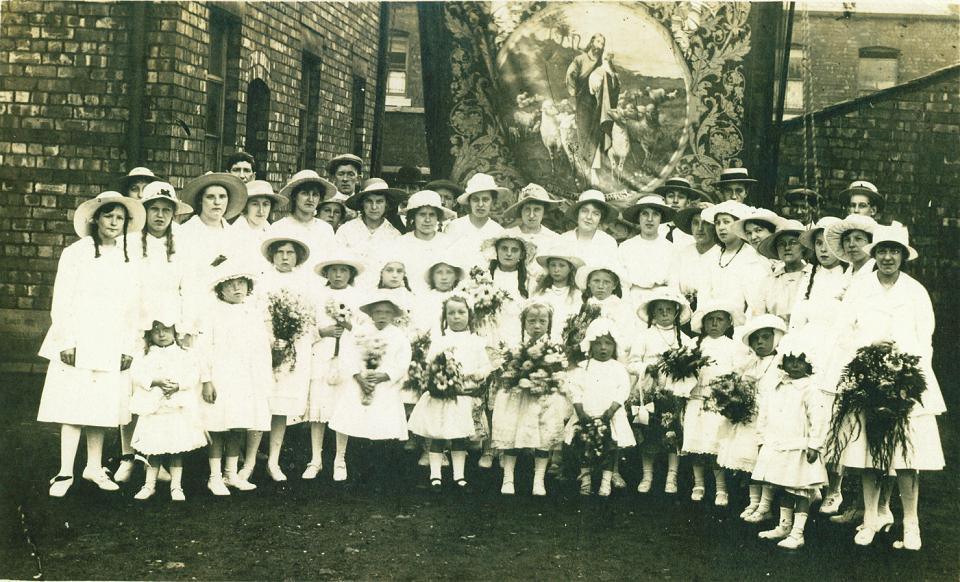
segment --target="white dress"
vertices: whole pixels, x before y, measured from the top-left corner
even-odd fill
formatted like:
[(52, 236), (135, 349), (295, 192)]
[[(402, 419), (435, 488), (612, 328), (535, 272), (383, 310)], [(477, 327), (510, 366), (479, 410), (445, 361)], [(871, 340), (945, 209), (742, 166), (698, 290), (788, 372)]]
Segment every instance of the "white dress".
[(236, 248), (240, 255), (246, 259), (254, 261), (257, 265), (267, 262), (261, 251), (261, 246), (266, 237), (266, 234), (270, 226), (270, 222), (264, 221), (263, 225), (259, 227), (255, 227), (249, 223), (245, 216), (241, 215), (230, 225), (230, 230), (235, 240)]
[(182, 287), (183, 291), (185, 320), (188, 326), (202, 332), (201, 327), (205, 308), (209, 299), (209, 283), (211, 276), (213, 262), (221, 256), (237, 260), (243, 260), (249, 258), (242, 255), (244, 248), (238, 243), (237, 234), (226, 221), (221, 221), (221, 228), (210, 227), (203, 223), (199, 216), (195, 215), (180, 226), (176, 235), (178, 253), (182, 253), (185, 264), (185, 270)]
[[(410, 432), (429, 439), (457, 439), (474, 437), (476, 430), (473, 414), (478, 398), (468, 395), (458, 394), (455, 399), (435, 398), (426, 390), (419, 398), (410, 416), (409, 423)], [(461, 366), (464, 376), (474, 376), (472, 381), (482, 381), (493, 369), (487, 353), (485, 339), (468, 331), (457, 332), (447, 329), (444, 335), (434, 334), (427, 358), (428, 365), (441, 352), (450, 351), (455, 359)]]
[(155, 309), (162, 308), (165, 312), (167, 307), (173, 305), (178, 317), (177, 324), (177, 332), (182, 335), (195, 333), (196, 316), (185, 311), (186, 296), (185, 279), (188, 273), (187, 238), (181, 234), (179, 225), (174, 222), (171, 226), (174, 253), (167, 258), (167, 237), (158, 238), (149, 234), (137, 236), (130, 235), (128, 253), (137, 255), (141, 286), (140, 319), (138, 323), (148, 329), (157, 313)]
[(801, 297), (805, 290), (801, 285), (809, 280), (809, 274), (812, 269), (812, 265), (804, 265), (801, 270), (793, 272), (786, 272), (780, 263), (768, 277), (760, 293), (760, 305), (756, 308), (763, 313), (776, 315), (789, 322), (798, 297)]
[[(335, 337), (320, 337), (312, 347), (311, 379), (308, 394), (308, 403), (306, 421), (313, 422), (328, 422), (336, 406), (337, 400), (347, 380), (344, 361), (339, 355), (334, 361), (337, 342)], [(327, 313), (327, 306), (331, 303), (346, 305), (351, 313), (351, 323), (355, 330), (363, 315), (358, 308), (358, 291), (353, 287), (338, 290), (327, 287), (320, 288), (317, 292), (317, 302), (316, 317), (318, 331), (337, 322)], [(343, 356), (345, 345), (352, 341), (353, 330), (344, 329), (340, 339), (340, 355)], [(334, 365), (340, 369), (340, 382), (331, 382), (331, 369)]]
[[(377, 330), (371, 325), (365, 325), (362, 329), (358, 329), (350, 342), (345, 345), (347, 352), (341, 354), (343, 369), (343, 387), (329, 422), (331, 428), (337, 432), (351, 436), (373, 440), (406, 440), (408, 436), (406, 416), (401, 394), (401, 389), (411, 359), (411, 349), (409, 341), (403, 331), (390, 324), (382, 330)], [(361, 344), (364, 337), (377, 337), (385, 343), (385, 351), (376, 370), (387, 374), (389, 379), (377, 385), (369, 402), (364, 405), (361, 388), (353, 376), (367, 369)]]
[[(839, 378), (839, 370), (854, 357), (856, 349), (883, 340), (893, 340), (903, 352), (919, 356), (919, 365), (924, 374), (927, 386), (921, 397), (921, 403), (913, 407), (907, 427), (910, 446), (905, 452), (899, 446), (893, 455), (893, 469), (941, 470), (945, 464), (936, 418), (946, 410), (939, 383), (932, 368), (932, 338), (935, 325), (933, 308), (927, 290), (912, 277), (901, 272), (896, 282), (888, 290), (882, 286), (876, 275), (854, 278), (841, 306), (841, 317), (837, 322), (839, 329), (848, 331), (839, 333), (840, 340), (836, 352), (838, 356), (833, 369)], [(855, 468), (873, 468), (874, 462), (867, 447), (865, 431), (860, 430), (842, 451), (842, 465)]]
[[(614, 402), (621, 405), (610, 420), (611, 437), (618, 447), (622, 448), (636, 446), (636, 441), (623, 406), (630, 394), (630, 378), (625, 366), (614, 359), (603, 362), (590, 359), (579, 364), (569, 377), (569, 386), (572, 404), (581, 404), (586, 414), (591, 417), (600, 417)], [(572, 443), (578, 419), (575, 414), (567, 424), (565, 431), (565, 443)]]
[(661, 223), (658, 229), (659, 236), (667, 240), (668, 235), (672, 230), (672, 243), (679, 248), (695, 243), (692, 235), (685, 233), (674, 225), (672, 221), (667, 223)]
[(725, 418), (717, 412), (703, 410), (703, 404), (710, 394), (709, 383), (717, 377), (732, 372), (740, 366), (745, 356), (745, 348), (742, 344), (724, 336), (718, 338), (704, 337), (700, 345), (701, 352), (705, 356), (712, 358), (713, 362), (701, 369), (697, 386), (693, 390), (687, 402), (684, 415), (682, 452), (686, 454), (701, 454), (716, 455), (719, 450), (720, 428)]
[[(425, 277), (429, 269), (443, 253), (450, 251), (452, 240), (447, 235), (438, 232), (433, 239), (425, 240), (416, 237), (414, 232), (408, 232), (395, 241), (399, 254), (403, 257), (408, 279), (413, 292), (418, 293), (429, 290)], [(468, 259), (474, 255), (467, 255)], [(464, 273), (465, 278), (468, 273)]]
[(743, 243), (739, 251), (733, 256), (721, 256), (722, 249), (719, 245), (712, 248), (704, 255), (703, 261), (706, 266), (702, 288), (699, 294), (699, 301), (710, 299), (719, 299), (737, 302), (738, 306), (742, 305), (748, 314), (758, 315), (763, 313), (762, 308), (761, 290), (771, 272), (770, 261), (757, 253), (755, 249), (747, 243)]
[(633, 303), (627, 294), (623, 299), (613, 294), (602, 300), (593, 297), (587, 298), (587, 303), (598, 304), (601, 309), (601, 316), (610, 319), (616, 324), (617, 332), (624, 343), (623, 347), (618, 344), (618, 359), (622, 362), (626, 361), (629, 346), (625, 343), (634, 336), (638, 325), (642, 324), (638, 317)]
[(623, 283), (625, 292), (629, 289), (633, 302), (638, 303), (643, 299), (644, 293), (656, 288), (665, 286), (676, 287), (675, 272), (676, 248), (674, 244), (661, 237), (651, 240), (644, 239), (640, 234), (621, 243), (618, 249), (618, 261), (625, 266), (630, 280)]
[(757, 382), (757, 395), (758, 413), (751, 421), (733, 424), (726, 417), (722, 421), (719, 433), (719, 448), (717, 456), (717, 464), (724, 468), (737, 471), (752, 472), (755, 465), (760, 444), (758, 429), (758, 416), (770, 391), (774, 389), (781, 377), (780, 363), (782, 359), (780, 354), (775, 353), (761, 358), (752, 353), (747, 364), (739, 371), (742, 377), (748, 377)]
[(551, 333), (551, 340), (557, 342), (563, 342), (563, 332), (567, 319), (578, 314), (583, 303), (581, 291), (575, 287), (558, 287), (550, 286), (543, 290), (534, 293), (535, 297), (552, 306), (554, 310)]
[[(270, 411), (272, 415), (286, 416), (289, 420), (298, 421), (307, 415), (309, 388), (313, 374), (312, 367), (313, 363), (312, 348), (317, 338), (316, 326), (312, 325), (294, 342), (295, 360), (284, 363), (271, 374), (273, 379), (269, 395)], [(271, 267), (260, 278), (260, 293), (268, 304), (271, 295), (283, 291), (298, 299), (307, 311), (316, 319), (317, 304), (315, 294), (310, 286), (318, 284), (318, 279), (301, 266), (287, 273), (282, 273)], [(271, 338), (273, 339), (271, 323)]]
[(685, 380), (680, 382), (676, 382), (668, 378), (661, 377), (657, 380), (648, 372), (647, 368), (656, 364), (663, 353), (681, 346), (693, 346), (693, 340), (681, 331), (678, 338), (678, 330), (674, 327), (664, 328), (655, 324), (650, 326), (640, 323), (643, 327), (635, 334), (626, 354), (627, 370), (638, 379), (636, 390), (642, 394), (647, 393), (658, 380), (661, 384), (669, 383), (671, 390), (680, 396), (686, 397), (696, 383), (696, 379)]
[[(489, 345), (496, 346), (500, 344), (513, 345), (520, 343), (522, 334), (520, 316), (525, 299), (521, 295), (519, 291), (519, 271), (508, 272), (497, 269), (492, 274), (494, 286), (507, 292), (510, 297), (502, 306), (498, 314), (479, 329), (478, 333), (486, 337)], [(528, 275), (526, 282), (528, 296), (532, 295), (533, 284)]]
[[(132, 447), (143, 455), (177, 454), (203, 447), (208, 443), (199, 414), (200, 365), (192, 351), (184, 350), (175, 343), (165, 347), (152, 346), (147, 354), (135, 363), (131, 370), (133, 381), (133, 394), (131, 400), (131, 411), (139, 416), (132, 440)], [(166, 398), (161, 389), (151, 385), (156, 380), (169, 380), (177, 382), (179, 389)]]
[(202, 352), (209, 371), (201, 376), (201, 382), (212, 381), (217, 396), (213, 403), (199, 402), (205, 430), (212, 432), (221, 432), (233, 429), (270, 430), (271, 418), (269, 396), (273, 383), (271, 361), (271, 335), (266, 306), (253, 294), (240, 304), (232, 304), (213, 298), (208, 305), (202, 327)]
[(448, 222), (444, 229), (444, 233), (456, 248), (468, 256), (479, 255), (481, 244), (486, 240), (501, 235), (504, 231), (503, 227), (491, 218), (486, 221), (482, 227), (477, 228), (470, 220), (469, 214)]
[[(380, 226), (371, 231), (364, 223), (361, 215), (342, 224), (336, 232), (336, 243), (345, 247), (358, 256), (368, 270), (360, 275), (357, 285), (377, 286), (379, 274), (377, 271), (376, 258), (378, 254), (395, 246), (401, 234), (392, 224), (385, 220)], [(316, 252), (322, 252), (321, 248)]]
[(752, 476), (753, 480), (765, 482), (785, 487), (792, 492), (819, 487), (827, 482), (827, 475), (821, 455), (812, 463), (806, 461), (806, 449), (814, 449), (821, 453), (830, 412), (825, 408), (811, 377), (795, 380), (782, 373), (779, 383), (764, 396), (757, 422), (761, 445)]
[[(841, 302), (850, 281), (840, 265), (830, 269), (817, 267), (805, 276), (798, 286), (797, 298), (791, 314), (787, 333), (781, 342), (780, 349), (781, 353), (805, 353), (819, 375), (832, 357), (839, 330), (835, 324), (839, 318)], [(809, 287), (811, 275), (813, 279), (813, 286)], [(820, 388), (832, 390), (835, 386)]]
[[(121, 355), (127, 355), (137, 359), (142, 352), (142, 331), (139, 324), (140, 292), (137, 258), (128, 245), (129, 262), (125, 262), (121, 238), (114, 247), (100, 247), (101, 257), (95, 258), (93, 238), (85, 237), (65, 248), (59, 260), (52, 301), (51, 324), (38, 354), (50, 361), (39, 406), (37, 421), (85, 426), (116, 427), (130, 422), (129, 402), (131, 381), (128, 371), (120, 372)], [(61, 363), (60, 353), (71, 348), (76, 350), (75, 367)]]
[[(616, 240), (612, 236), (601, 230), (597, 230), (590, 240), (578, 238), (576, 228), (560, 234), (561, 241), (573, 241), (573, 247), (577, 249), (578, 255), (588, 264), (601, 262), (617, 256), (618, 246)], [(626, 285), (627, 281), (622, 283)]]
[(706, 289), (708, 280), (707, 276), (710, 257), (717, 258), (710, 253), (710, 249), (703, 253), (699, 252), (694, 242), (687, 245), (678, 245), (675, 254), (673, 269), (674, 273), (673, 278), (677, 283), (679, 290), (691, 303), (691, 307), (695, 308), (695, 300)]
[(274, 225), (284, 225), (292, 227), (294, 232), (299, 231), (303, 241), (309, 245), (311, 252), (310, 258), (303, 268), (312, 270), (313, 265), (323, 259), (329, 249), (335, 248), (335, 234), (332, 227), (326, 222), (317, 218), (313, 218), (308, 222), (304, 223), (289, 215), (277, 221)]

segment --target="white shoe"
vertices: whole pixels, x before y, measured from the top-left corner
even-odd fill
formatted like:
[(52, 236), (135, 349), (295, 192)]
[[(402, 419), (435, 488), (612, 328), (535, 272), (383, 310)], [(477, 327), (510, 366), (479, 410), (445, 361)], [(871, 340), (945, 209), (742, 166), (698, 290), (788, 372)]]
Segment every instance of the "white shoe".
[(747, 518), (755, 512), (759, 506), (759, 503), (751, 503), (742, 511), (739, 517), (743, 520), (747, 520)]
[(613, 488), (618, 489), (623, 489), (627, 486), (626, 482), (623, 478), (619, 472), (613, 472), (611, 479), (611, 484)]
[(237, 476), (241, 479), (248, 482), (250, 478), (254, 469), (255, 468), (245, 466), (237, 471)]
[(546, 491), (544, 483), (535, 481), (533, 485), (532, 492), (533, 496), (546, 496)]
[(309, 463), (306, 468), (302, 474), (301, 478), (305, 480), (310, 480), (314, 479), (318, 476), (322, 469), (322, 463)]
[(207, 486), (213, 495), (218, 496), (229, 496), (230, 492), (221, 476), (211, 476), (208, 481)]
[(781, 548), (793, 550), (802, 548), (804, 544), (804, 538), (803, 533), (796, 530), (793, 530), (787, 537), (778, 542), (777, 546)]
[(691, 500), (695, 502), (701, 502), (705, 494), (705, 488), (702, 486), (693, 487), (691, 494)]
[(119, 485), (110, 479), (103, 467), (99, 467), (95, 468), (85, 468), (82, 474), (82, 478), (96, 484), (101, 490), (108, 491), (115, 491), (119, 490)]
[(172, 478), (170, 474), (166, 468), (161, 464), (158, 471), (157, 480), (163, 482), (170, 482)]
[(129, 481), (135, 468), (135, 461), (131, 459), (132, 460), (122, 460), (114, 475), (114, 481), (118, 483), (125, 483)]
[(729, 502), (729, 497), (727, 491), (718, 491), (715, 496), (715, 500), (714, 504), (718, 507), (727, 507)]
[(232, 475), (228, 473), (223, 480), (225, 485), (236, 489), (240, 491), (248, 491), (255, 490), (257, 486), (243, 478), (239, 473)]
[(170, 492), (170, 496), (172, 501), (185, 501), (185, 496), (182, 488), (171, 488)]
[(819, 509), (819, 513), (829, 515), (833, 515), (838, 512), (843, 500), (842, 494), (838, 491), (837, 493), (825, 497), (824, 500)]
[(913, 551), (917, 551), (921, 549), (922, 543), (918, 524), (909, 524), (905, 523), (903, 527), (903, 540), (896, 541), (892, 546), (896, 549), (904, 549)]
[(642, 494), (649, 493), (652, 488), (652, 483), (653, 483), (652, 479), (645, 476), (638, 485), (637, 492)]
[(271, 479), (276, 482), (282, 482), (287, 481), (287, 478), (278, 465), (274, 465), (267, 463), (267, 472)]
[(612, 480), (608, 479), (603, 479), (599, 487), (598, 491), (598, 495), (602, 497), (609, 497), (612, 491)]
[(60, 498), (64, 497), (74, 482), (74, 478), (71, 474), (70, 476), (59, 475), (51, 479), (50, 482), (49, 494), (51, 497)]
[(488, 469), (493, 466), (493, 457), (492, 453), (487, 452), (482, 454), (478, 462), (478, 466), (481, 468)]
[(337, 482), (341, 482), (347, 480), (347, 469), (346, 465), (344, 461), (335, 461), (333, 472), (333, 480)]
[(513, 481), (504, 481), (501, 488), (501, 494), (506, 495), (515, 495), (515, 487)]
[(677, 477), (677, 472), (668, 472), (665, 484), (664, 492), (667, 494), (675, 494), (678, 492)]
[(151, 485), (145, 484), (134, 496), (134, 500), (146, 500), (152, 497), (156, 493), (155, 485)]
[(778, 526), (770, 530), (759, 532), (757, 536), (761, 539), (781, 540), (790, 535), (792, 528), (792, 519), (781, 518)]
[(748, 516), (744, 518), (744, 521), (751, 523), (758, 523), (772, 519), (774, 517), (772, 513), (769, 509), (763, 510), (758, 506), (756, 510)]

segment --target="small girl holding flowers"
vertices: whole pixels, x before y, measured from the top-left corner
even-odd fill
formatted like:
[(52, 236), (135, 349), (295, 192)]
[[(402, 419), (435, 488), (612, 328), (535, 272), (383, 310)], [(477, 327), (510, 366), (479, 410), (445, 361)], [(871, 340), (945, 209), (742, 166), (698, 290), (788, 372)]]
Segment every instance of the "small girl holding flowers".
[(429, 440), (430, 487), (437, 492), (442, 486), (442, 472), (443, 452), (446, 447), (451, 451), (453, 478), (458, 489), (466, 488), (465, 468), (467, 443), (476, 436), (474, 413), (477, 391), (493, 367), (487, 353), (485, 340), (476, 333), (473, 323), (473, 315), (466, 299), (455, 295), (444, 301), (440, 335), (433, 339), (426, 356), (426, 374), (424, 390), (410, 416), (409, 425), (410, 432)]
[(589, 354), (589, 358), (570, 374), (569, 383), (572, 403), (576, 414), (566, 426), (565, 442), (570, 445), (578, 433), (585, 436), (580, 439), (588, 443), (580, 478), (580, 492), (583, 496), (592, 494), (592, 470), (598, 466), (603, 470), (598, 494), (605, 497), (610, 495), (613, 469), (620, 448), (633, 447), (636, 442), (623, 407), (630, 395), (630, 379), (626, 367), (617, 360), (617, 351), (620, 344), (618, 326), (609, 319), (601, 317), (593, 321), (587, 329), (581, 349)]
[(504, 473), (501, 493), (509, 496), (515, 494), (514, 471), (518, 454), (522, 449), (532, 449), (534, 453), (534, 469), (533, 496), (545, 496), (546, 492), (544, 481), (551, 451), (558, 447), (562, 441), (564, 424), (568, 416), (569, 405), (565, 395), (564, 387), (567, 362), (562, 346), (550, 340), (554, 309), (544, 301), (535, 301), (525, 306), (520, 315), (523, 342), (519, 348), (507, 351), (501, 370), (501, 387), (496, 396), (493, 413), (492, 446), (504, 452), (502, 463)]

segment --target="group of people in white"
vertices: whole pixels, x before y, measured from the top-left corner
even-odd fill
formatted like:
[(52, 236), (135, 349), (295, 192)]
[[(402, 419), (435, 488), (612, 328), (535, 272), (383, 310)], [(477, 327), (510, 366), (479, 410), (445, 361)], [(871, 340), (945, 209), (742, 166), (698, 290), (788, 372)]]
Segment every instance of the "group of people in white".
[[(265, 479), (285, 481), (279, 458), (288, 425), (308, 424), (312, 454), (300, 477), (313, 480), (321, 474), (326, 427), (336, 433), (332, 480), (348, 479), (346, 450), (351, 439), (406, 441), (429, 469), (429, 487), (442, 490), (444, 466), (451, 465), (453, 488), (465, 489), (468, 451), (489, 471), (498, 460), (504, 496), (516, 493), (515, 466), (521, 454), (533, 452), (533, 495), (547, 495), (546, 476), (556, 470), (578, 424), (602, 420), (614, 441), (598, 475), (586, 468), (579, 474), (581, 494), (606, 496), (627, 486), (618, 469), (622, 455), (637, 454), (644, 471), (635, 491), (647, 495), (657, 482), (667, 494), (677, 494), (681, 458), (686, 457), (693, 475), (692, 502), (704, 502), (710, 472), (714, 505), (729, 505), (728, 476), (737, 471), (752, 475), (743, 520), (776, 524), (758, 534), (786, 548), (800, 548), (811, 504), (836, 521), (858, 524), (855, 543), (866, 545), (895, 522), (888, 502), (896, 489), (903, 505), (903, 538), (894, 545), (919, 550), (918, 471), (942, 469), (944, 462), (935, 418), (945, 407), (931, 365), (934, 316), (928, 293), (901, 268), (916, 256), (904, 225), (877, 223), (885, 199), (872, 184), (860, 181), (845, 190), (850, 216), (813, 220), (819, 195), (810, 190), (791, 191), (786, 197), (798, 221), (745, 203), (754, 182), (743, 168), (725, 169), (716, 183), (719, 201), (676, 176), (620, 212), (598, 190), (585, 191), (563, 211), (575, 227), (559, 235), (542, 224), (562, 203), (538, 184), (528, 184), (499, 216), (515, 225), (505, 229), (492, 215), (509, 191), (479, 172), (462, 186), (444, 179), (410, 195), (375, 178), (358, 185), (362, 161), (346, 154), (330, 163), (327, 180), (311, 169), (298, 172), (278, 191), (249, 172), (207, 173), (178, 190), (141, 167), (131, 172), (125, 192), (106, 191), (76, 208), (73, 225), (80, 239), (63, 250), (56, 278), (49, 331), (39, 353), (50, 361), (37, 420), (61, 424), (61, 467), (50, 483), (50, 496), (63, 497), (73, 484), (75, 456), (83, 432), (88, 453), (81, 477), (110, 492), (134, 475), (136, 453), (146, 459), (146, 479), (135, 498), (154, 497), (158, 479), (170, 481), (170, 498), (183, 501), (182, 454), (206, 447), (209, 491), (218, 497), (252, 489), (262, 435), (268, 433)], [(840, 372), (858, 348), (887, 339), (922, 359), (928, 388), (910, 416), (910, 446), (898, 451), (889, 474), (879, 474), (860, 433), (839, 452), (824, 449)], [(562, 342), (565, 322), (592, 304), (601, 311), (583, 332), (582, 361), (567, 372), (562, 389), (542, 395), (495, 389), (504, 347)], [(682, 345), (697, 346), (710, 361), (687, 392), (681, 442), (672, 443), (645, 426), (655, 409), (644, 396), (665, 382), (655, 364), (660, 353)], [(442, 399), (405, 388), (415, 338), (430, 337), (425, 363), (449, 352), (464, 370), (456, 398)], [(711, 379), (734, 371), (757, 381), (759, 405), (755, 421), (734, 426), (704, 405)], [(471, 297), (462, 290), (476, 267), (509, 297), (492, 320), (478, 326)], [(113, 474), (102, 466), (104, 434), (119, 427), (123, 457)], [(862, 474), (862, 495), (841, 513), (841, 480), (850, 472)], [(615, 219), (634, 224), (640, 234), (618, 244), (602, 227)], [(286, 340), (276, 334), (292, 319), (304, 328)], [(282, 294), (290, 311), (277, 314), (276, 298)]]

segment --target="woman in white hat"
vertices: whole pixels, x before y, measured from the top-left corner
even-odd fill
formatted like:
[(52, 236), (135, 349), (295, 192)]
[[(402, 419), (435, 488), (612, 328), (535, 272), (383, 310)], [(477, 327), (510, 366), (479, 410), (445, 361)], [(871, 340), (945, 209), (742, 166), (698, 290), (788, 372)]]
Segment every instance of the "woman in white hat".
[(549, 304), (553, 309), (553, 324), (551, 332), (551, 341), (561, 342), (563, 337), (563, 328), (568, 318), (578, 313), (583, 303), (582, 292), (576, 284), (576, 273), (585, 263), (576, 253), (574, 245), (568, 241), (563, 241), (554, 244), (538, 254), (536, 260), (543, 271), (535, 288), (533, 295)]
[(145, 186), (152, 182), (160, 179), (148, 167), (135, 167), (119, 180), (118, 189), (125, 196), (135, 199), (141, 199), (143, 190)]
[(712, 224), (702, 219), (702, 211), (712, 206), (710, 202), (701, 202), (678, 211), (674, 219), (674, 223), (679, 231), (689, 235), (692, 242), (688, 244), (676, 244), (675, 259), (673, 267), (675, 271), (673, 277), (677, 282), (678, 288), (690, 304), (692, 309), (696, 309), (698, 294), (705, 284), (705, 277), (708, 270), (708, 264), (709, 251), (715, 247), (717, 243), (716, 233)]
[(490, 217), (501, 196), (509, 196), (510, 190), (497, 185), (493, 176), (482, 173), (476, 173), (468, 181), (464, 192), (457, 197), (457, 201), (460, 206), (468, 209), (468, 214), (453, 220), (446, 226), (444, 233), (463, 251), (469, 253), (477, 251), (482, 242), (503, 232), (502, 226)]
[[(905, 262), (917, 258), (918, 252), (910, 246), (907, 229), (901, 226), (876, 228), (872, 243), (863, 249), (876, 260), (877, 270), (853, 281), (844, 298), (838, 328), (842, 330), (836, 352), (838, 365), (842, 366), (852, 359), (857, 349), (881, 341), (893, 341), (903, 353), (919, 356), (927, 388), (910, 413), (906, 429), (909, 445), (905, 449), (898, 445), (893, 453), (891, 468), (896, 471), (898, 487), (903, 508), (903, 540), (895, 543), (895, 547), (919, 551), (921, 543), (917, 511), (918, 493), (918, 471), (942, 470), (944, 462), (936, 418), (946, 410), (939, 384), (932, 368), (932, 338), (935, 325), (934, 313), (929, 295), (924, 286), (901, 270)], [(864, 469), (862, 481), (865, 507), (864, 524), (854, 539), (858, 545), (869, 545), (877, 532), (892, 523), (892, 517), (881, 510), (879, 478), (867, 446), (865, 420), (860, 418), (861, 430), (856, 432), (841, 452), (840, 460), (846, 468)]]
[(748, 243), (755, 249), (759, 251), (759, 246), (761, 242), (775, 233), (784, 220), (774, 212), (764, 208), (757, 208), (751, 207), (749, 213), (735, 222), (733, 228), (736, 235)]
[[(303, 421), (307, 414), (310, 381), (313, 376), (312, 347), (317, 338), (316, 323), (316, 293), (311, 289), (316, 280), (312, 273), (303, 266), (310, 257), (310, 249), (299, 230), (280, 224), (269, 227), (258, 251), (269, 265), (260, 279), (259, 293), (266, 301), (274, 321), (281, 322), (285, 319), (296, 319), (307, 322), (296, 339), (277, 338), (275, 324), (272, 349), (274, 368), (269, 398), (271, 421), (267, 473), (273, 481), (283, 481), (287, 479), (280, 467), (280, 454), (287, 425)], [(246, 479), (253, 472), (262, 433), (248, 430), (247, 455), (242, 472)]]
[(616, 256), (617, 250), (617, 242), (613, 237), (600, 229), (602, 224), (616, 220), (619, 215), (619, 211), (607, 202), (603, 193), (597, 190), (588, 190), (580, 194), (578, 201), (566, 211), (566, 217), (576, 223), (576, 227), (560, 235), (565, 240), (575, 241), (581, 257), (588, 262), (597, 259), (603, 259)]
[(722, 298), (738, 303), (750, 313), (759, 314), (757, 308), (760, 303), (759, 294), (765, 281), (771, 272), (769, 260), (759, 255), (756, 250), (737, 235), (733, 228), (735, 222), (751, 213), (751, 208), (741, 203), (733, 201), (726, 201), (704, 210), (701, 214), (702, 219), (714, 225), (718, 241), (718, 245), (709, 251), (705, 259), (707, 267), (701, 298)]
[(345, 246), (365, 260), (371, 257), (383, 249), (392, 248), (403, 231), (403, 225), (399, 218), (398, 212), (399, 206), (405, 197), (405, 191), (389, 187), (386, 181), (378, 178), (372, 178), (365, 183), (362, 190), (345, 201), (345, 206), (358, 213), (357, 217), (342, 224), (336, 233), (337, 242)]
[(869, 276), (874, 270), (875, 262), (864, 249), (872, 242), (873, 234), (879, 226), (874, 219), (863, 215), (851, 214), (841, 221), (832, 224), (826, 229), (824, 234), (827, 246), (831, 253), (840, 260), (848, 264), (850, 268), (846, 271), (849, 278), (856, 278), (860, 276)]
[(109, 190), (80, 205), (74, 214), (74, 230), (80, 238), (61, 253), (53, 292), (50, 327), (38, 353), (50, 362), (39, 406), (37, 421), (61, 424), (60, 445), (61, 465), (58, 474), (50, 482), (50, 496), (63, 497), (74, 481), (73, 467), (81, 433), (85, 431), (87, 442), (87, 463), (82, 476), (107, 492), (119, 489), (101, 465), (104, 431), (130, 422), (129, 406), (130, 380), (127, 371), (138, 353), (140, 282), (136, 255), (130, 254), (127, 243), (128, 233), (139, 233), (146, 216), (140, 202)]
[(193, 209), (193, 215), (181, 225), (180, 232), (186, 241), (185, 250), (193, 256), (198, 264), (206, 267), (218, 256), (230, 254), (235, 240), (228, 221), (241, 214), (247, 203), (247, 187), (235, 176), (225, 173), (208, 173), (190, 181), (179, 193), (181, 200)]
[(247, 198), (244, 210), (231, 226), (240, 236), (256, 233), (258, 246), (262, 236), (270, 225), (269, 219), (271, 212), (285, 208), (289, 201), (275, 193), (271, 184), (264, 180), (254, 180), (246, 183)]
[(774, 314), (789, 322), (796, 301), (801, 292), (800, 286), (807, 279), (812, 268), (804, 259), (804, 251), (799, 239), (806, 230), (800, 222), (795, 220), (781, 220), (776, 232), (761, 242), (758, 249), (759, 253), (772, 261), (776, 261), (776, 267), (768, 277), (760, 297), (761, 303), (757, 308), (763, 312)]
[(277, 221), (301, 230), (306, 241), (315, 253), (322, 254), (334, 244), (334, 232), (332, 227), (326, 222), (317, 218), (318, 208), (322, 201), (332, 198), (337, 192), (336, 187), (330, 182), (320, 177), (314, 170), (301, 170), (292, 176), (285, 186), (280, 190), (280, 195), (290, 200), (289, 206), (290, 210), (289, 215)]
[(556, 207), (559, 203), (540, 185), (531, 182), (520, 191), (517, 202), (504, 210), (503, 215), (504, 220), (519, 220), (518, 224), (510, 228), (506, 229), (506, 233), (525, 237), (533, 242), (538, 248), (543, 249), (557, 241), (559, 235), (542, 224), (547, 212)]
[(450, 248), (453, 240), (440, 230), (445, 220), (452, 220), (456, 215), (451, 210), (444, 208), (439, 193), (427, 190), (423, 190), (412, 194), (408, 201), (406, 212), (406, 223), (409, 231), (398, 240), (399, 247), (402, 251), (413, 291), (418, 292), (427, 290), (424, 275), (433, 259)]
[(659, 234), (662, 222), (672, 220), (674, 213), (659, 194), (644, 195), (632, 206), (622, 212), (623, 219), (638, 226), (640, 233), (620, 244), (618, 251), (619, 261), (627, 268), (632, 299), (637, 302), (647, 293), (656, 288), (676, 284), (673, 279), (675, 246)]

